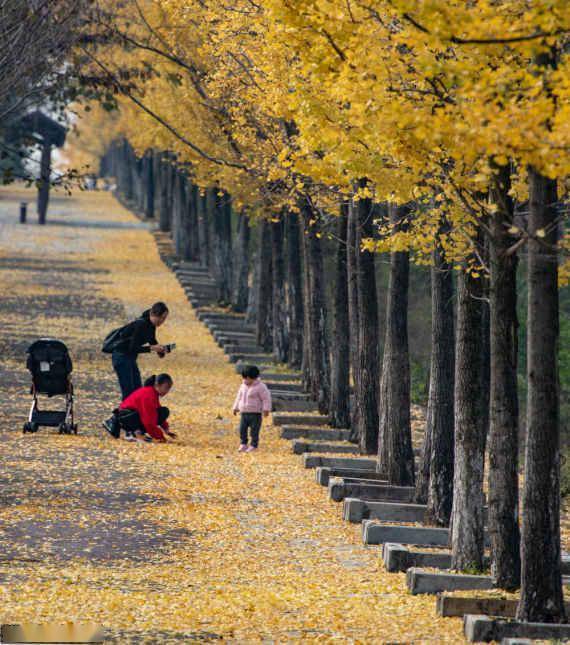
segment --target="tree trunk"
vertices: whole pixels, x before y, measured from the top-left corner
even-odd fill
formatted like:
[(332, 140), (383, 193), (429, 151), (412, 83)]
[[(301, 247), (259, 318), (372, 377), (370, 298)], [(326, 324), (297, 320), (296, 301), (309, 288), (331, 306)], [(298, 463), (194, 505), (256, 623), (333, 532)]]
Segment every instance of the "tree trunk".
[(155, 191), (154, 170), (155, 166), (154, 161), (154, 153), (152, 149), (146, 152), (146, 161), (145, 174), (143, 182), (143, 188), (145, 191), (145, 216), (153, 219), (155, 211)]
[(210, 257), (209, 214), (207, 206), (207, 196), (205, 191), (197, 189), (196, 201), (197, 207), (198, 233), (200, 252), (199, 254), (201, 266), (210, 267)]
[(308, 364), (310, 375), (311, 392), (317, 401), (319, 411), (323, 414), (327, 414), (330, 401), (330, 365), (327, 334), (326, 303), (324, 281), (324, 271), (318, 217), (311, 204), (305, 199), (302, 206), (304, 222), (306, 245), (306, 264), (305, 268), (308, 280), (308, 313), (309, 333), (306, 348), (309, 353)]
[[(369, 198), (356, 201), (352, 207), (356, 211), (355, 230), (355, 245), (357, 272), (357, 298), (359, 306), (358, 323), (357, 375), (355, 379), (355, 397), (357, 433), (361, 454), (376, 454), (378, 450), (379, 424), (379, 395), (380, 373), (378, 309), (375, 269), (375, 256), (372, 252), (360, 250), (361, 239), (373, 237), (373, 204)], [(365, 187), (365, 182), (360, 182), (361, 187)]]
[(49, 198), (51, 174), (51, 145), (48, 143), (44, 143), (41, 150), (40, 173), (40, 181), (38, 191), (38, 200), (37, 204), (38, 216), (39, 225), (44, 225), (46, 221)]
[[(410, 410), (410, 375), (408, 341), (408, 321), (409, 252), (391, 252), (390, 257), (390, 273), (387, 302), (386, 323), (386, 330), (380, 389), (380, 424), (378, 462), (378, 471), (386, 474), (391, 485), (413, 486), (415, 481), (414, 460), (411, 437)], [(396, 228), (405, 227), (404, 219), (407, 214), (407, 208), (390, 205), (390, 221)]]
[(245, 312), (248, 306), (249, 288), (249, 262), (250, 240), (250, 231), (249, 220), (243, 209), (238, 219), (237, 240), (235, 254), (237, 262), (232, 301), (234, 311), (241, 312)]
[[(348, 207), (347, 242), (347, 273), (348, 295), (349, 325), (350, 353), (350, 367), (352, 375), (353, 391), (353, 403), (350, 407), (351, 416), (350, 423), (351, 432), (350, 439), (353, 443), (359, 443), (358, 406), (356, 400), (356, 393), (358, 389), (358, 385), (359, 331), (358, 273), (359, 237), (359, 229), (356, 205), (350, 200)], [(376, 291), (374, 287), (374, 293), (376, 298)]]
[(424, 461), (428, 462), (427, 504), (426, 523), (448, 527), (451, 515), (453, 498), (454, 453), (454, 334), (453, 283), (450, 265), (443, 259), (441, 250), (437, 248), (434, 252), (434, 263), (431, 269), (432, 303), (431, 348), (430, 380), (426, 432), (426, 442), (430, 451), (424, 454)]
[(288, 212), (285, 217), (287, 242), (287, 295), (288, 317), (289, 347), (289, 366), (297, 369), (301, 367), (303, 356), (303, 335), (304, 319), (302, 269), (299, 215), (294, 212)]
[(190, 261), (197, 262), (201, 259), (201, 248), (199, 237), (198, 214), (199, 204), (199, 188), (187, 177), (185, 178), (186, 194), (186, 209), (187, 213), (186, 217), (187, 257)]
[(228, 194), (219, 190), (215, 190), (215, 204), (212, 230), (214, 235), (213, 240), (214, 261), (213, 272), (216, 282), (218, 290), (218, 301), (222, 304), (229, 304), (231, 300), (232, 278), (232, 252), (231, 229), (231, 201)]
[(514, 205), (508, 193), (510, 189), (510, 169), (506, 166), (500, 169), (491, 194), (498, 210), (491, 216), (490, 259), (490, 425), (488, 441), (489, 464), (488, 483), (488, 529), (491, 541), (492, 572), (498, 587), (514, 592), (520, 585), (520, 536), (518, 520), (518, 406), (517, 381), (518, 330), (517, 309), (517, 254), (508, 254), (509, 249), (515, 241), (508, 231), (513, 223)]
[(258, 314), (257, 301), (259, 286), (260, 263), (258, 260), (260, 252), (259, 243), (257, 249), (253, 263), (253, 269), (251, 273), (248, 295), (248, 299), (246, 315), (245, 319), (247, 324), (257, 324), (257, 318)]
[(163, 153), (161, 167), (160, 190), (160, 214), (159, 227), (162, 232), (169, 232), (171, 229), (171, 197), (172, 193), (171, 186), (172, 181), (171, 174), (172, 165), (166, 154)]
[(175, 169), (174, 178), (172, 208), (172, 220), (171, 227), (175, 250), (178, 257), (185, 259), (186, 255), (188, 242), (187, 238), (186, 219), (187, 214), (186, 205), (186, 193), (183, 178), (180, 172)]
[(347, 252), (346, 248), (348, 215), (348, 202), (343, 202), (340, 209), (337, 224), (336, 274), (333, 319), (333, 340), (331, 380), (330, 426), (340, 428), (348, 428), (350, 424), (350, 345), (347, 272)]
[(521, 597), (517, 615), (520, 620), (539, 622), (563, 622), (565, 618), (561, 581), (560, 510), (560, 429), (559, 406), (558, 353), (559, 322), (556, 248), (557, 241), (556, 182), (542, 175), (535, 168), (529, 168), (528, 312), (527, 321), (527, 431), (523, 496), (521, 560)]
[(278, 222), (271, 223), (272, 248), (272, 271), (273, 293), (273, 310), (272, 314), (273, 328), (273, 354), (279, 363), (286, 363), (288, 359), (289, 344), (286, 299), (285, 268), (283, 245), (284, 224), (282, 218)]
[(457, 326), (455, 372), (455, 453), (454, 490), (452, 517), (452, 569), (464, 570), (468, 569), (483, 570), (483, 483), (486, 432), (483, 413), (481, 338), (482, 316), (482, 281), (460, 271), (457, 287)]
[(273, 335), (272, 331), (273, 323), (272, 318), (273, 308), (272, 297), (273, 289), (272, 266), (272, 247), (271, 224), (268, 220), (263, 220), (261, 224), (261, 229), (258, 260), (259, 266), (259, 274), (257, 300), (256, 342), (266, 351), (272, 351), (272, 343)]

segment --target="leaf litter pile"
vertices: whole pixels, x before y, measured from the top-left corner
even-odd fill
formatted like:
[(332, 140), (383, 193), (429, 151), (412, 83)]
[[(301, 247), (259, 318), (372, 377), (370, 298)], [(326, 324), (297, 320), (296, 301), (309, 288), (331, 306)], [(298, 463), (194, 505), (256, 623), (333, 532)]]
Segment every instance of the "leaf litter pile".
[[(106, 193), (89, 192), (53, 199), (47, 226), (17, 223), (18, 201), (33, 198), (33, 193), (13, 188), (0, 191), (0, 350), (2, 354), (0, 388), (1, 469), (0, 474), (0, 583), (2, 622), (94, 622), (106, 627), (113, 642), (255, 641), (388, 642), (462, 642), (461, 620), (436, 618), (433, 598), (407, 595), (403, 576), (384, 572), (378, 547), (362, 547), (359, 528), (342, 522), (338, 505), (329, 501), (269, 422), (263, 429), (257, 454), (237, 454), (236, 420), (230, 410), (240, 380), (203, 325), (196, 318), (173, 274), (163, 265), (147, 228)], [(177, 349), (162, 360), (144, 354), (139, 361), (143, 377), (166, 370), (174, 377), (174, 388), (166, 400), (178, 440), (165, 446), (111, 440), (100, 424), (118, 403), (118, 389), (109, 358), (100, 352), (101, 340), (109, 330), (137, 316), (155, 300), (166, 300), (172, 314), (158, 333), (159, 342), (177, 342)], [(61, 337), (73, 358), (79, 436), (60, 436), (54, 429), (42, 428), (35, 435), (21, 434), (31, 400), (24, 352), (31, 342), (41, 336)]]

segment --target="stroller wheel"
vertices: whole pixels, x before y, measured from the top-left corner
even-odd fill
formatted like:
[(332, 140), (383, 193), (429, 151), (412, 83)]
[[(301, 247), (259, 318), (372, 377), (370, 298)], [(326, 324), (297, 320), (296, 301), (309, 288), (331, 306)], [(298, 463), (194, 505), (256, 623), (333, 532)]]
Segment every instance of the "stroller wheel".
[(59, 435), (60, 434), (67, 434), (67, 424), (63, 423), (61, 423), (58, 428)]
[(39, 424), (35, 423), (31, 423), (31, 425), (30, 432), (34, 433), (38, 432), (39, 428)]
[(78, 432), (78, 426), (77, 424), (73, 424), (72, 428), (73, 430), (73, 432), (76, 436)]
[(23, 426), (23, 433), (25, 434), (29, 432), (32, 432), (31, 428), (31, 424), (28, 422), (26, 422)]

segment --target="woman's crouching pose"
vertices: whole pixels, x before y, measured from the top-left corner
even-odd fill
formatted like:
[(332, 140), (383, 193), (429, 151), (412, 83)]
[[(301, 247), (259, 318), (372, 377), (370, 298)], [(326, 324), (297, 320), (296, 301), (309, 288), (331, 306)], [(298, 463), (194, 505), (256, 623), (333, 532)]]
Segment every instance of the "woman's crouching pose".
[(125, 399), (114, 413), (112, 418), (105, 422), (105, 427), (115, 438), (119, 438), (121, 427), (125, 432), (125, 439), (131, 441), (153, 441), (165, 442), (167, 436), (175, 438), (176, 434), (170, 431), (167, 420), (169, 413), (169, 409), (160, 405), (160, 398), (167, 395), (173, 384), (171, 376), (167, 374), (152, 376), (146, 380), (144, 386), (136, 390)]

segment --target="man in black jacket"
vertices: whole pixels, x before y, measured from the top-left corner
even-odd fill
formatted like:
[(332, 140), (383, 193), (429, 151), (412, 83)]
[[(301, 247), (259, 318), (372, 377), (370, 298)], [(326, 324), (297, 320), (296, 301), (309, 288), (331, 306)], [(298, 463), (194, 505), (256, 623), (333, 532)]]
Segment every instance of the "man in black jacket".
[(167, 306), (162, 302), (157, 302), (149, 309), (143, 312), (141, 317), (125, 326), (122, 331), (120, 340), (113, 350), (112, 355), (112, 364), (118, 378), (123, 400), (127, 398), (131, 393), (142, 386), (141, 376), (137, 363), (138, 354), (143, 353), (155, 352), (162, 358), (165, 354), (165, 349), (163, 345), (159, 344), (156, 338), (156, 328), (164, 324), (169, 312)]

